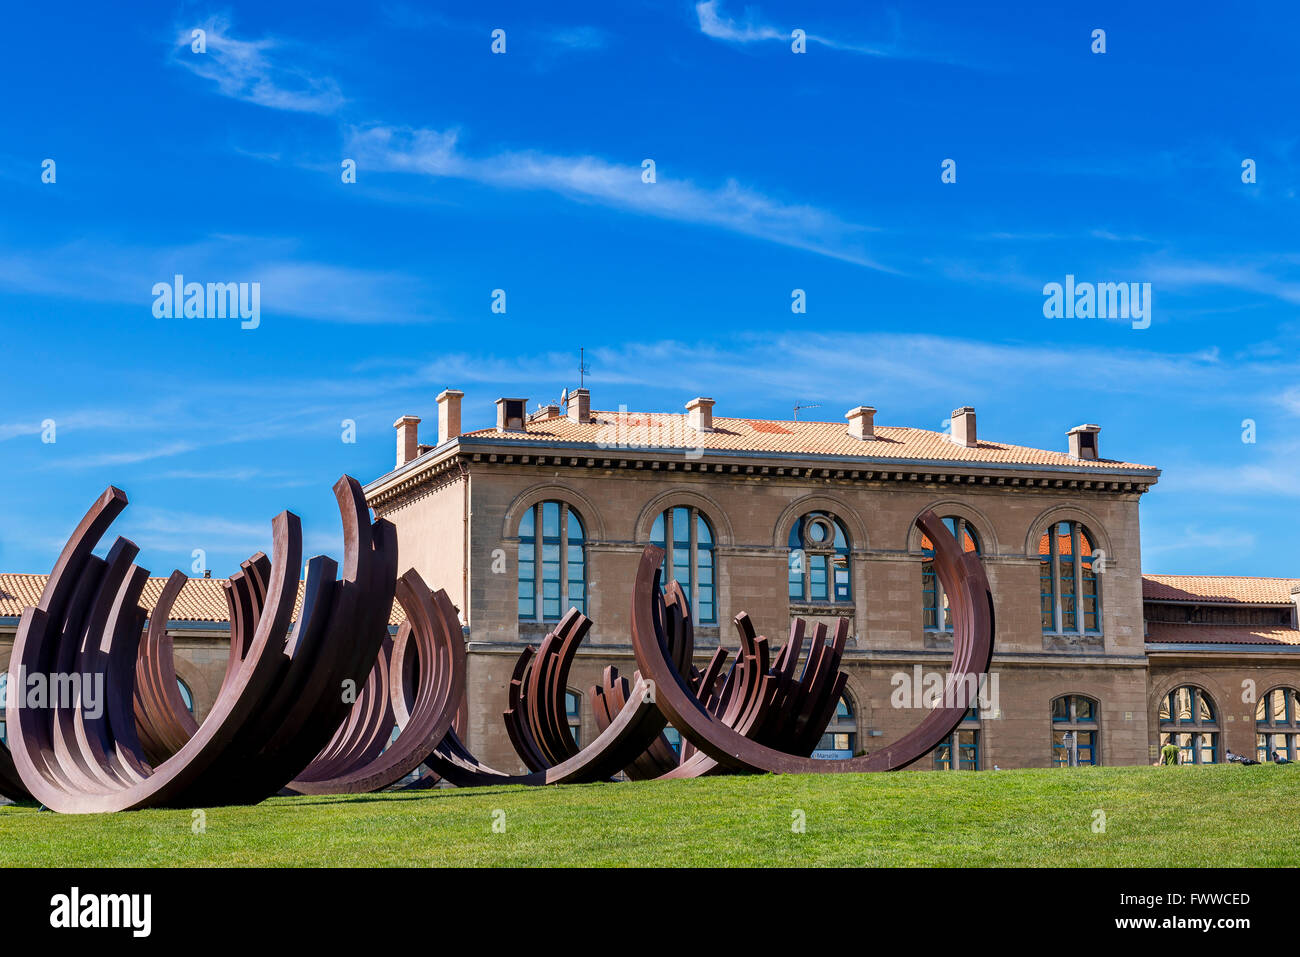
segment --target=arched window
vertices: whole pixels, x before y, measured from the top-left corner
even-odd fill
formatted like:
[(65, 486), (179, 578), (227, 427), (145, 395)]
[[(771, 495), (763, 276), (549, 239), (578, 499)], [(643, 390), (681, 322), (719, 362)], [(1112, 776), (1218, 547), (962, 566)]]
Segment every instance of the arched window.
[(8, 672), (0, 672), (0, 743), (7, 744), (7, 733), (6, 714), (7, 694)]
[(832, 759), (852, 758), (856, 752), (857, 728), (856, 716), (850, 700), (846, 694), (838, 700), (835, 712), (816, 748), (813, 753), (813, 758)]
[(715, 562), (713, 529), (704, 514), (694, 507), (678, 506), (665, 511), (656, 518), (651, 531), (651, 543), (665, 549), (665, 558), (661, 570), (664, 583), (671, 579), (678, 581), (688, 597), (695, 622), (702, 624), (714, 624), (717, 620), (715, 593)]
[(791, 530), (788, 542), (790, 550), (788, 582), (789, 598), (794, 601), (845, 603), (851, 601), (850, 568), (850, 543), (843, 524), (828, 512), (816, 511), (804, 515)]
[(565, 698), (566, 714), (568, 726), (572, 735), (575, 746), (581, 748), (581, 696), (574, 692), (566, 691)]
[(954, 731), (936, 747), (932, 753), (935, 770), (980, 770), (980, 728), (978, 707), (973, 707), (967, 711), (962, 721)]
[(177, 678), (177, 683), (184, 705), (192, 716), (195, 710), (193, 695), (190, 689), (181, 679)]
[(1051, 701), (1051, 714), (1053, 745), (1052, 749), (1053, 765), (1057, 767), (1094, 765), (1098, 764), (1099, 748), (1098, 703), (1093, 699), (1078, 695), (1065, 695)]
[(1077, 521), (1053, 522), (1040, 538), (1039, 552), (1040, 568), (1040, 607), (1043, 633), (1062, 634), (1101, 633), (1101, 599), (1098, 572), (1100, 557), (1094, 553), (1094, 539), (1087, 529)]
[[(923, 625), (926, 630), (953, 631), (953, 625), (948, 600), (934, 569), (934, 547), (928, 536), (922, 535), (921, 544), (923, 556), (922, 567)], [(965, 552), (980, 554), (980, 544), (977, 535), (964, 518), (950, 516), (941, 520)]]
[(561, 501), (546, 501), (530, 507), (519, 523), (518, 616), (521, 621), (558, 621), (567, 607), (572, 606), (585, 613), (585, 539), (584, 526), (578, 513)]
[(1257, 705), (1256, 720), (1258, 760), (1264, 762), (1282, 758), (1292, 762), (1300, 760), (1300, 690), (1280, 687), (1271, 690), (1261, 697)]
[(1172, 743), (1181, 749), (1180, 763), (1212, 764), (1217, 762), (1220, 729), (1217, 710), (1211, 698), (1202, 689), (1189, 685), (1176, 688), (1162, 699), (1159, 712), (1160, 748)]

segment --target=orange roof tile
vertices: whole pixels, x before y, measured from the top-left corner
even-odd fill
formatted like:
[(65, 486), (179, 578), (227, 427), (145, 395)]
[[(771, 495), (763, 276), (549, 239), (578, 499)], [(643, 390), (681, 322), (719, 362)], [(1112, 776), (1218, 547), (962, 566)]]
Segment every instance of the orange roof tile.
[(1164, 623), (1154, 622), (1148, 624), (1148, 633), (1146, 639), (1147, 643), (1198, 644), (1296, 645), (1300, 645), (1300, 630), (1269, 626), (1225, 625), (1206, 625), (1182, 623)]
[[(170, 621), (225, 622), (228, 618), (228, 610), (222, 586), (224, 579), (190, 578), (173, 604)], [(24, 607), (36, 605), (49, 577), (43, 574), (0, 573), (0, 617), (20, 617)], [(142, 606), (151, 611), (158, 600), (166, 582), (166, 578), (152, 577), (146, 581), (141, 599)], [(400, 605), (395, 600), (390, 616), (389, 625), (399, 624), (406, 619)], [(300, 581), (294, 609), (295, 620), (301, 607), (303, 585)]]
[(1300, 579), (1219, 576), (1143, 575), (1143, 600), (1163, 601), (1288, 604), (1292, 602), (1291, 589), (1300, 588)]
[(589, 422), (577, 423), (564, 416), (530, 422), (523, 433), (490, 428), (464, 433), (469, 438), (536, 442), (581, 443), (610, 449), (665, 448), (698, 448), (708, 451), (736, 451), (934, 461), (958, 464), (996, 463), (1014, 465), (1063, 467), (1087, 471), (1146, 469), (1157, 472), (1153, 466), (1113, 460), (1081, 460), (1064, 453), (982, 440), (972, 449), (953, 443), (944, 433), (907, 427), (875, 427), (875, 440), (862, 441), (847, 434), (846, 422), (779, 421), (713, 417), (713, 432), (701, 433), (689, 427), (686, 414), (605, 412), (596, 411)]

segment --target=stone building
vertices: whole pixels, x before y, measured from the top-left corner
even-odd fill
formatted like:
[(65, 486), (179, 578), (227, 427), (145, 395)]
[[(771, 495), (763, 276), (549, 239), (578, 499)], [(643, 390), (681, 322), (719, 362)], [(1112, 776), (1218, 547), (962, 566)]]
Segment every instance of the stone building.
[[(461, 431), (463, 393), (448, 389), (439, 396), (437, 437), (422, 445), (417, 416), (398, 418), (396, 468), (365, 486), (368, 502), (398, 530), (400, 561), (449, 593), (466, 627), (469, 679), (467, 743), (481, 759), (504, 770), (520, 769), (500, 720), (510, 674), (521, 648), (537, 642), (570, 605), (595, 621), (570, 677), (570, 725), (581, 744), (596, 734), (586, 692), (608, 663), (631, 675), (630, 602), (636, 563), (649, 541), (667, 548), (665, 566), (690, 594), (701, 664), (719, 644), (736, 646), (730, 619), (744, 609), (773, 641), (784, 641), (793, 616), (815, 621), (850, 620), (846, 694), (818, 752), (828, 758), (875, 750), (913, 728), (930, 702), (925, 694), (950, 661), (951, 624), (915, 518), (927, 508), (938, 513), (967, 550), (979, 552), (994, 594), (997, 630), (990, 680), (978, 708), (920, 767), (942, 769), (1150, 763), (1166, 740), (1180, 744), (1188, 761), (1223, 761), (1228, 753), (1300, 755), (1300, 635), (1295, 618), (1300, 580), (1142, 576), (1138, 503), (1161, 473), (1151, 466), (1101, 457), (1097, 425), (1072, 428), (1057, 452), (984, 439), (970, 407), (954, 410), (948, 433), (875, 425), (875, 409), (857, 405), (839, 422), (776, 421), (715, 416), (713, 399), (698, 397), (677, 414), (592, 411), (589, 391), (579, 388), (559, 404), (529, 411), (525, 398), (500, 398), (494, 427)], [(200, 718), (210, 705), (224, 667), (225, 606), (217, 579), (195, 579), (186, 588), (174, 622), (179, 674)], [(21, 605), (36, 601), (44, 575), (0, 575), (0, 665), (4, 664)]]

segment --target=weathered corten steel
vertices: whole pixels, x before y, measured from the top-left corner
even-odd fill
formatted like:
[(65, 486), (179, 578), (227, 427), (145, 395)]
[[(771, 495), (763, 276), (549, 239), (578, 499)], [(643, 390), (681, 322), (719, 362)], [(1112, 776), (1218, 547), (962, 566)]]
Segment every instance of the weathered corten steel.
[[(526, 648), (517, 661), (511, 679), (504, 718), (508, 735), (529, 772), (511, 775), (483, 764), (465, 746), (452, 728), (426, 761), (430, 769), (451, 783), (463, 787), (502, 784), (535, 785), (605, 781), (636, 761), (662, 734), (666, 721), (654, 704), (651, 688), (638, 677), (618, 709), (602, 727), (599, 736), (579, 751), (568, 728), (565, 695), (567, 677), (581, 640), (591, 628), (591, 620), (572, 608), (552, 632), (547, 635), (537, 650)], [(662, 607), (664, 598), (657, 593), (653, 599)]]
[[(397, 597), (407, 616), (394, 641), (384, 640), (384, 647), (349, 715), (325, 749), (287, 786), (289, 792), (314, 794), (370, 792), (390, 787), (420, 768), (431, 751), (450, 732), (465, 695), (465, 650), (456, 610), (444, 591), (431, 592), (417, 571), (410, 570), (397, 581)], [(389, 744), (394, 728), (401, 728), (397, 738)]]
[[(992, 594), (978, 556), (963, 552), (936, 514), (928, 509), (916, 522), (934, 544), (936, 573), (949, 599), (954, 623), (953, 662), (945, 683), (943, 706), (934, 708), (901, 740), (869, 755), (840, 760), (821, 760), (789, 750), (813, 746), (825, 727), (843, 684), (842, 675), (833, 679), (848, 623), (841, 621), (828, 651), (824, 629), (817, 630), (796, 694), (788, 678), (799, 653), (795, 635), (779, 657), (775, 673), (767, 673), (765, 644), (750, 640), (743, 656), (754, 659), (754, 665), (737, 663), (741, 673), (721, 714), (700, 699), (672, 661), (656, 596), (664, 550), (647, 545), (639, 565), (633, 597), (633, 649), (642, 676), (654, 682), (657, 706), (687, 740), (721, 767), (737, 772), (822, 773), (898, 770), (928, 753), (955, 729), (970, 706), (981, 675), (987, 672), (992, 653), (994, 626)], [(685, 762), (669, 776), (682, 776)]]
[[(458, 786), (595, 782), (622, 772), (634, 780), (762, 771), (815, 773), (895, 770), (927, 754), (959, 724), (991, 659), (994, 627), (992, 596), (979, 557), (964, 553), (933, 511), (917, 520), (935, 548), (934, 564), (954, 619), (954, 651), (943, 702), (901, 740), (870, 755), (833, 762), (810, 758), (848, 681), (840, 666), (849, 631), (843, 617), (831, 628), (794, 619), (787, 642), (774, 652), (743, 611), (735, 618), (740, 648), (729, 668), (721, 647), (701, 670), (693, 665), (694, 634), (687, 597), (677, 581), (659, 589), (663, 550), (645, 547), (633, 593), (632, 643), (639, 670), (630, 681), (608, 666), (589, 694), (600, 734), (580, 750), (570, 734), (565, 698), (571, 666), (593, 622), (572, 608), (536, 648), (526, 648), (515, 663), (503, 716), (508, 735), (528, 772), (513, 775), (485, 766), (464, 746), (456, 728), (466, 724), (466, 652), (457, 611), (444, 591), (432, 591), (413, 569), (398, 579), (396, 538), (389, 522), (371, 522), (359, 483), (345, 476), (334, 486), (344, 525), (345, 564), (316, 556), (307, 565), (301, 610), (291, 628), (301, 551), (299, 520), (287, 511), (274, 519), (274, 559), (255, 554), (224, 584), (232, 630), (226, 670), (215, 704), (200, 726), (181, 701), (166, 622), (187, 577), (174, 571), (148, 621), (139, 600), (148, 572), (134, 564), (137, 546), (119, 537), (102, 560), (91, 551), (126, 504), (125, 494), (110, 486), (85, 516), (59, 558), (36, 608), (25, 608), (11, 656), (8, 717), (13, 753), (0, 746), (0, 793), (12, 798), (33, 797), (55, 810), (76, 813), (142, 808), (253, 803), (282, 789), (292, 793), (354, 793), (387, 788), (425, 766), (418, 786), (430, 786), (439, 776)], [(105, 689), (103, 713), (87, 709), (79, 699), (52, 702), (49, 708), (19, 708), (16, 693), (19, 673), (88, 675)], [(386, 625), (395, 595), (407, 619), (391, 640)], [(679, 754), (663, 733), (668, 721), (681, 733)]]
[(139, 601), (148, 572), (132, 562), (139, 549), (128, 540), (118, 538), (104, 560), (91, 552), (126, 504), (126, 494), (110, 486), (87, 513), (62, 552), (36, 608), (25, 608), (15, 640), (10, 666), (11, 683), (18, 673), (87, 676), (103, 688), (103, 714), (87, 709), (79, 698), (52, 701), (47, 708), (21, 707), (11, 694), (6, 709), (14, 765), (27, 792), (51, 809), (75, 814), (165, 806), (176, 807), (253, 803), (281, 789), (330, 739), (349, 710), (340, 693), (346, 682), (360, 683), (369, 674), (380, 648), (396, 580), (396, 536), (389, 522), (371, 522), (360, 484), (346, 475), (334, 486), (344, 528), (345, 558), (340, 580), (334, 560), (320, 556), (310, 560), (299, 618), (290, 630), (302, 552), (299, 520), (286, 510), (273, 519), (273, 560), (255, 556), (232, 584), (232, 642), (226, 679), (206, 720), (180, 743), (184, 729), (162, 684), (169, 674), (161, 630), (141, 640), (146, 614)]
[(134, 708), (138, 734), (146, 757), (152, 765), (158, 765), (177, 752), (197, 731), (198, 725), (181, 697), (174, 664), (172, 639), (167, 630), (171, 609), (188, 578), (181, 571), (174, 571), (168, 579), (150, 616), (148, 629), (142, 641), (136, 668), (136, 680)]

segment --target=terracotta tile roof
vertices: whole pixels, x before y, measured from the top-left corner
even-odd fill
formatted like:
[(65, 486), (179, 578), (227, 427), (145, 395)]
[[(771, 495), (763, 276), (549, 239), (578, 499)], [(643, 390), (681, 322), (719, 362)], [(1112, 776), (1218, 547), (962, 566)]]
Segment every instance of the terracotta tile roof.
[(1162, 601), (1262, 603), (1287, 604), (1292, 603), (1291, 590), (1300, 587), (1300, 579), (1210, 576), (1143, 575), (1143, 600)]
[[(223, 579), (191, 578), (182, 589), (172, 607), (171, 620), (225, 623), (229, 615), (222, 587)], [(0, 617), (20, 617), (24, 607), (36, 605), (49, 576), (41, 574), (0, 573)], [(152, 610), (166, 582), (166, 578), (152, 577), (147, 580), (140, 603), (148, 610)], [(389, 624), (400, 624), (405, 618), (399, 603), (394, 602)], [(295, 620), (301, 607), (303, 583), (299, 583), (294, 612)]]
[(1148, 633), (1146, 639), (1147, 643), (1200, 644), (1292, 645), (1300, 646), (1300, 630), (1269, 626), (1227, 625), (1210, 625), (1154, 622), (1148, 624)]
[(876, 440), (862, 441), (848, 435), (846, 422), (779, 421), (713, 417), (713, 432), (700, 433), (689, 427), (686, 414), (602, 412), (596, 411), (589, 422), (577, 423), (564, 416), (530, 422), (526, 432), (507, 432), (492, 428), (464, 433), (471, 438), (593, 444), (609, 448), (699, 448), (711, 451), (736, 451), (919, 460), (960, 464), (998, 463), (1016, 465), (1065, 467), (1085, 471), (1156, 469), (1152, 466), (1112, 460), (1077, 460), (1064, 453), (982, 440), (973, 449), (955, 444), (944, 433), (907, 427), (875, 427)]

